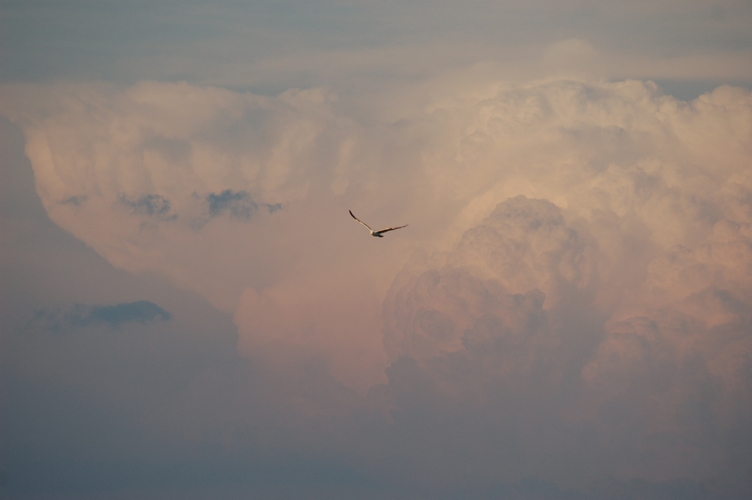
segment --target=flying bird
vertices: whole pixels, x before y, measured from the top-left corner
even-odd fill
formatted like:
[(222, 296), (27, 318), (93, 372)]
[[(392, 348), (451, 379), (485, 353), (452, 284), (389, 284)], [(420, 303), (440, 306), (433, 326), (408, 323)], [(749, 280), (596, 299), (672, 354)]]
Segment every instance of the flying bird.
[(357, 221), (364, 226), (369, 230), (372, 236), (382, 238), (384, 233), (402, 228), (407, 227), (407, 225), (395, 227), (386, 228), (376, 231), (375, 231), (369, 226), (360, 220), (349, 210), (350, 215)]

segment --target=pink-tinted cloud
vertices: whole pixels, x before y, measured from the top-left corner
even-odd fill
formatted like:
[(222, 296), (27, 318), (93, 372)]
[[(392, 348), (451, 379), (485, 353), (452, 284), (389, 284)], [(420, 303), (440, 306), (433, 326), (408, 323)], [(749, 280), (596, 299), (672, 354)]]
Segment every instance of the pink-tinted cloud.
[[(199, 293), (233, 315), (238, 331), (237, 351), (257, 371), (223, 396), (252, 393), (216, 421), (200, 407), (225, 376), (206, 372), (175, 403), (202, 418), (181, 420), (168, 408), (160, 422), (189, 421), (184, 437), (199, 447), (204, 417), (223, 450), (276, 449), (351, 458), (357, 470), (373, 470), (410, 491), (437, 495), (464, 484), (487, 492), (495, 482), (515, 484), (529, 475), (581, 490), (605, 476), (663, 481), (690, 477), (743, 485), (749, 465), (751, 319), (752, 177), (748, 174), (752, 139), (752, 98), (748, 91), (724, 86), (689, 103), (666, 96), (652, 82), (549, 80), (517, 84), (486, 81), (470, 84), (463, 80), (426, 84), (425, 104), (400, 109), (392, 102), (341, 102), (327, 90), (291, 91), (272, 97), (180, 84), (142, 83), (129, 88), (52, 86), (35, 90), (43, 98), (29, 104), (27, 90), (14, 89), (19, 98), (2, 109), (24, 128), (37, 190), (51, 218), (117, 266), (133, 271), (148, 270)], [(376, 240), (347, 215), (348, 208), (377, 226), (409, 223), (409, 227)], [(243, 422), (252, 422), (251, 438), (243, 437)]]

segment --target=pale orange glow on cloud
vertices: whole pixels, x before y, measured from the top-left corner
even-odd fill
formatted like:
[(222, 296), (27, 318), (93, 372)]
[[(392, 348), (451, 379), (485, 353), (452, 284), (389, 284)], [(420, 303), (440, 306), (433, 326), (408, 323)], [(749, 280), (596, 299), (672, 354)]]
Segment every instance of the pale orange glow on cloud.
[(248, 357), (269, 356), (279, 363), (278, 369), (283, 372), (310, 358), (317, 359), (330, 366), (332, 376), (341, 382), (365, 391), (376, 383), (386, 382), (383, 371), (387, 364), (382, 345), (379, 310), (381, 298), (376, 292), (381, 287), (368, 274), (353, 268), (332, 268), (328, 274), (290, 278), (291, 283), (279, 283), (260, 292), (247, 288), (240, 297), (235, 317), (239, 330), (239, 351)]
[[(464, 443), (473, 447), (471, 472), (483, 480), (517, 481), (530, 471), (577, 489), (609, 473), (660, 481), (686, 474), (713, 477), (732, 461), (711, 436), (739, 434), (749, 418), (747, 367), (752, 345), (748, 332), (752, 299), (752, 177), (749, 173), (752, 144), (752, 96), (745, 90), (725, 86), (688, 103), (663, 94), (654, 83), (633, 80), (612, 82), (553, 79), (523, 83), (460, 80), (426, 84), (430, 103), (406, 108), (400, 119), (383, 120), (396, 111), (375, 102), (360, 108), (326, 90), (290, 91), (274, 97), (182, 84), (143, 83), (122, 89), (106, 86), (14, 88), (19, 98), (2, 110), (23, 127), (38, 192), (50, 217), (116, 266), (134, 272), (153, 272), (202, 295), (218, 308), (232, 312), (238, 335), (237, 352), (265, 375), (277, 409), (298, 426), (349, 418), (354, 407), (384, 419), (380, 425), (410, 428), (423, 421), (438, 443), (419, 433), (401, 441), (391, 434), (374, 447), (385, 446), (407, 461), (407, 448), (453, 447), (451, 417), (483, 420)], [(348, 208), (378, 227), (409, 223), (409, 227), (376, 240), (347, 215)], [(437, 455), (407, 483), (423, 484), (434, 470), (452, 469)], [(555, 50), (597, 57), (583, 41), (573, 40)], [(503, 445), (477, 440), (476, 432), (494, 434)], [(506, 466), (497, 468), (477, 457), (491, 456)], [(576, 457), (565, 464), (550, 455)], [(700, 444), (689, 444), (705, 426)], [(441, 479), (433, 487), (449, 487), (449, 479)], [(242, 446), (227, 437), (225, 447)], [(587, 436), (590, 448), (573, 435)]]
[[(186, 1), (6, 0), (0, 6), (0, 498), (232, 500), (282, 498), (605, 500), (622, 498), (747, 500), (752, 497), (752, 5), (749, 0), (507, 0), (378, 2), (327, 0)], [(347, 211), (376, 228), (408, 225), (375, 239)]]

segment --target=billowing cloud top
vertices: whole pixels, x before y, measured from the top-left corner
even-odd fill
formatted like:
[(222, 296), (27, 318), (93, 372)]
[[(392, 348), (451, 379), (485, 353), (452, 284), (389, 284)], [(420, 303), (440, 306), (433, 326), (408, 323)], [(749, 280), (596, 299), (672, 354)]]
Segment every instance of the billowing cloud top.
[[(508, 474), (526, 475), (526, 463), (538, 463), (548, 477), (596, 477), (612, 466), (644, 477), (713, 476), (724, 470), (745, 474), (725, 442), (749, 442), (751, 372), (752, 248), (749, 159), (752, 146), (752, 101), (748, 92), (724, 87), (689, 104), (658, 94), (653, 86), (634, 81), (596, 86), (566, 81), (502, 89), (470, 106), (443, 104), (430, 112), (451, 130), (423, 156), (447, 200), (462, 200), (456, 224), (473, 221), (447, 253), (414, 258), (397, 277), (384, 304), (385, 346), (392, 363), (385, 392), (401, 422), (429, 421), (429, 414), (497, 416), (498, 422), (481, 420), (487, 434), (499, 437), (508, 451), (497, 454)], [(591, 471), (546, 460), (554, 448)], [(447, 423), (435, 423), (434, 435), (448, 435)], [(475, 442), (476, 449), (497, 444)], [(638, 464), (625, 456), (642, 456)]]
[[(23, 126), (39, 194), (51, 218), (119, 267), (157, 272), (204, 295), (216, 305), (234, 313), (241, 353), (271, 371), (294, 395), (286, 408), (302, 420), (350, 410), (297, 396), (314, 368), (328, 374), (321, 394), (334, 395), (342, 384), (370, 390), (367, 403), (381, 417), (379, 431), (362, 438), (414, 465), (416, 485), (433, 483), (438, 492), (460, 465), (446, 456), (468, 456), (462, 474), (483, 484), (540, 475), (576, 487), (610, 474), (662, 480), (678, 477), (744, 476), (750, 465), (751, 383), (752, 325), (752, 94), (726, 85), (687, 103), (664, 94), (651, 82), (550, 80), (519, 84), (484, 82), (430, 91), (427, 105), (399, 109), (385, 101), (358, 108), (325, 90), (289, 91), (273, 98), (189, 84), (142, 83), (125, 89), (103, 86), (49, 86), (30, 91), (9, 88), (3, 111)], [(409, 228), (374, 242), (347, 214), (348, 207), (376, 226), (409, 223)], [(423, 465), (410, 462), (418, 449)]]
[[(266, 218), (279, 218), (286, 205), (300, 203), (317, 184), (329, 183), (333, 192), (342, 193), (349, 181), (354, 156), (359, 145), (358, 126), (333, 108), (334, 97), (322, 90), (290, 91), (273, 98), (184, 84), (142, 83), (122, 91), (106, 85), (56, 87), (9, 94), (17, 103), (42, 98), (45, 104), (22, 106), (9, 112), (23, 124), (28, 138), (26, 150), (34, 168), (38, 191), (51, 218), (91, 246), (117, 266), (134, 271), (156, 269), (207, 295), (216, 304), (231, 309), (243, 286), (255, 285), (254, 281), (236, 284), (237, 268), (214, 265), (225, 258), (216, 252), (230, 232), (236, 247), (258, 248), (258, 226), (264, 226)], [(232, 263), (241, 265), (239, 255)]]
[[(748, 500), (752, 495), (752, 5), (751, 0), (532, 0), (290, 1), (6, 0), (0, 3), (0, 498), (505, 498), (576, 499), (647, 498)], [(380, 239), (370, 237), (347, 210), (376, 228), (409, 225)]]

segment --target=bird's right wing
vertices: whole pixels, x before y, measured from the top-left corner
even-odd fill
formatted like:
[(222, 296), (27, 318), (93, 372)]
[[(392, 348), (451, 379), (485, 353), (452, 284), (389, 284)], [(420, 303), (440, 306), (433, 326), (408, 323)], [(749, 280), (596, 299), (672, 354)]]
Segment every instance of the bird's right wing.
[(402, 225), (404, 226), (393, 227), (382, 229), (378, 231), (375, 232), (379, 234), (380, 234), (391, 231), (407, 227), (407, 225)]

